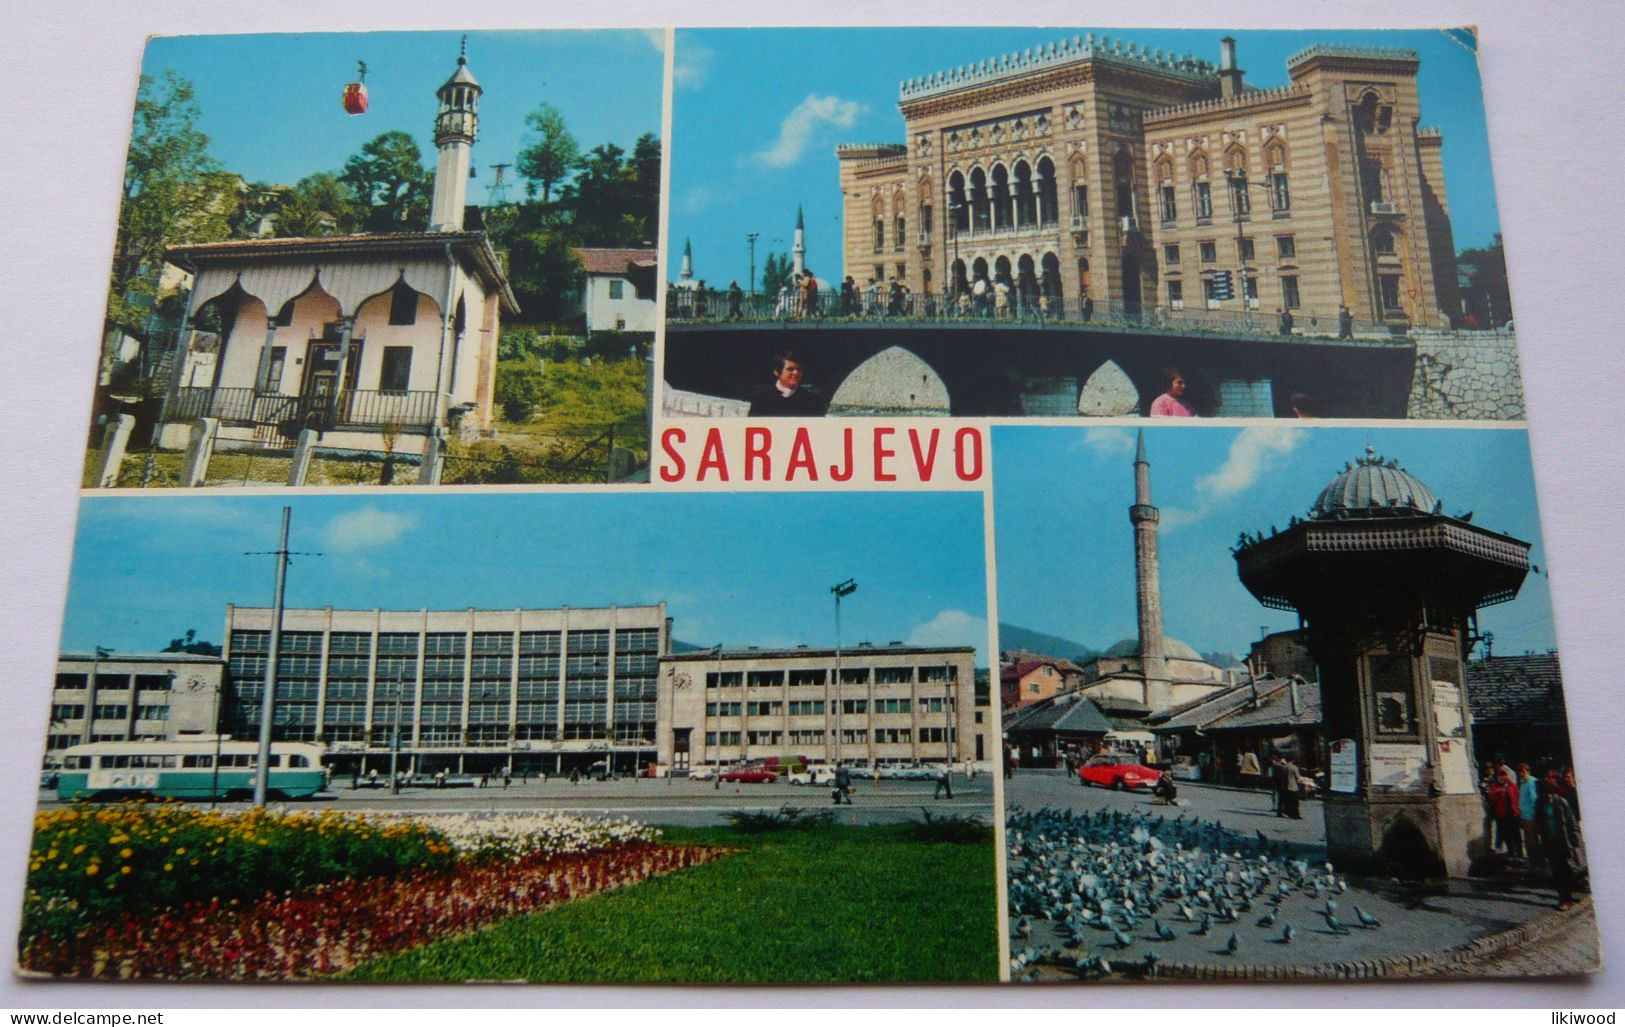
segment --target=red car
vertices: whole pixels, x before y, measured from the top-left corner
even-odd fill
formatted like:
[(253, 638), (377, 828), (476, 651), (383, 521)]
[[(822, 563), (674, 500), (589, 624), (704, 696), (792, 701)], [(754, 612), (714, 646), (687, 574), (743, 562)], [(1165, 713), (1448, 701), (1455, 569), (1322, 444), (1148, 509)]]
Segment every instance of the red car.
[(1128, 762), (1123, 755), (1103, 753), (1090, 758), (1078, 771), (1081, 784), (1087, 786), (1091, 784), (1120, 790), (1153, 787), (1161, 776), (1159, 770), (1138, 763)]
[(771, 770), (758, 766), (747, 766), (730, 769), (720, 774), (720, 780), (726, 782), (761, 783), (773, 783), (777, 781), (779, 775)]

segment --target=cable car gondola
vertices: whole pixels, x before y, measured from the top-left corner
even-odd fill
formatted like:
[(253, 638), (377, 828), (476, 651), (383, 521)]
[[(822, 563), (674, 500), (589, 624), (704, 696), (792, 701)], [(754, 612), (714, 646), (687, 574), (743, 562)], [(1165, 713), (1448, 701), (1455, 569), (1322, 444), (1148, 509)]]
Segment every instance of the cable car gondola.
[(350, 83), (345, 87), (343, 95), (343, 106), (346, 112), (351, 115), (361, 115), (367, 112), (369, 104), (368, 92), (365, 84), (366, 66), (363, 61), (358, 61), (359, 76), (358, 81)]

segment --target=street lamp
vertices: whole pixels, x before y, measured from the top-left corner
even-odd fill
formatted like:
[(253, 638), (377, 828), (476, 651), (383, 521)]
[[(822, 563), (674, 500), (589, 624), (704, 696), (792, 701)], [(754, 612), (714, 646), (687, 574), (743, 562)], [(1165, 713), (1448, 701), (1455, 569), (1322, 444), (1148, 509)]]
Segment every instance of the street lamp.
[(397, 763), (399, 751), (401, 703), (403, 687), (404, 666), (397, 666), (392, 713), (390, 751), (390, 795), (399, 795), (399, 786), (397, 772)]
[[(1243, 224), (1251, 220), (1251, 212), (1249, 188), (1263, 188), (1268, 196), (1269, 184), (1264, 182), (1254, 183), (1249, 180), (1244, 171), (1234, 168), (1226, 168), (1224, 173), (1230, 192), (1230, 200), (1236, 225), (1237, 255), (1239, 270), (1239, 279), (1236, 285), (1236, 294), (1240, 297), (1245, 321), (1251, 321), (1250, 298), (1247, 293), (1248, 261), (1244, 254), (1244, 243)], [(1255, 251), (1253, 259), (1257, 261), (1255, 244)]]
[(857, 582), (850, 578), (831, 587), (835, 605), (835, 696), (836, 694), (834, 751), (837, 765), (841, 762), (842, 729), (841, 700), (843, 682), (841, 678), (842, 651), (841, 646), (841, 600), (857, 591)]
[(750, 293), (754, 298), (756, 279), (755, 246), (760, 233), (753, 231), (747, 233), (746, 237), (749, 249), (749, 285)]

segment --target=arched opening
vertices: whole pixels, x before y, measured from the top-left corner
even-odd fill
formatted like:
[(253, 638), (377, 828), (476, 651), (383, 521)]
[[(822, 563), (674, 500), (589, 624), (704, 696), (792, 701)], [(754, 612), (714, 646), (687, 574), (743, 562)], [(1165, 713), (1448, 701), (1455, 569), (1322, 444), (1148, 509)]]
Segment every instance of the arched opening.
[(979, 167), (971, 171), (969, 197), (971, 212), (971, 225), (974, 232), (988, 229), (990, 222), (989, 199), (986, 174)]
[(1001, 255), (995, 259), (993, 267), (993, 277), (995, 282), (1001, 282), (1008, 286), (1013, 285), (1012, 267), (1009, 258)]
[(1048, 156), (1040, 158), (1037, 164), (1037, 206), (1039, 223), (1044, 226), (1055, 224), (1058, 219), (1057, 187), (1054, 165)]
[(1024, 160), (1015, 164), (1015, 217), (1018, 227), (1032, 226), (1037, 223), (1036, 196), (1032, 180), (1031, 168)]
[(1036, 307), (1039, 289), (1035, 262), (1030, 255), (1023, 254), (1018, 258), (1017, 265), (1016, 291), (1019, 311), (1025, 314)]
[(992, 175), (992, 206), (993, 228), (998, 229), (1010, 227), (1011, 197), (1008, 173), (1003, 165), (995, 165)]
[(1118, 149), (1113, 158), (1113, 172), (1116, 213), (1120, 218), (1134, 218), (1136, 211), (1134, 189), (1133, 160), (1130, 151), (1126, 147)]
[(1125, 250), (1122, 255), (1121, 268), (1121, 280), (1123, 309), (1125, 317), (1134, 318), (1139, 317), (1141, 306), (1141, 264), (1138, 255), (1131, 250)]
[(1079, 293), (1080, 301), (1091, 296), (1091, 278), (1090, 263), (1087, 258), (1079, 258), (1077, 262)]
[(1053, 252), (1046, 252), (1040, 262), (1041, 271), (1040, 288), (1048, 307), (1052, 311), (1056, 310), (1063, 301), (1059, 257)]
[(974, 260), (971, 268), (972, 274), (972, 282), (979, 280), (985, 280), (989, 278), (989, 270), (988, 265), (985, 259), (979, 257)]
[(965, 262), (957, 258), (951, 265), (951, 289), (955, 298), (969, 293), (970, 283), (967, 276), (967, 270)]
[(948, 200), (953, 227), (956, 232), (965, 231), (969, 229), (969, 211), (965, 187), (965, 179), (962, 173), (956, 170), (950, 176), (948, 182)]

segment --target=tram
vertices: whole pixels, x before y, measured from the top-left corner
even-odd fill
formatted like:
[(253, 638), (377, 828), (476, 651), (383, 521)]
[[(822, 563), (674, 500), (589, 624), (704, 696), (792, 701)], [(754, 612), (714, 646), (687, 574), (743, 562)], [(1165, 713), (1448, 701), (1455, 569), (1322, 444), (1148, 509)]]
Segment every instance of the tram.
[[(160, 741), (99, 742), (76, 745), (62, 751), (62, 767), (57, 780), (57, 795), (62, 801), (136, 798), (141, 797), (188, 800), (243, 799), (252, 797), (258, 758), (258, 743), (207, 738)], [(268, 771), (267, 797), (279, 800), (308, 798), (324, 788), (328, 780), (322, 764), (323, 746), (309, 743), (273, 742)]]

